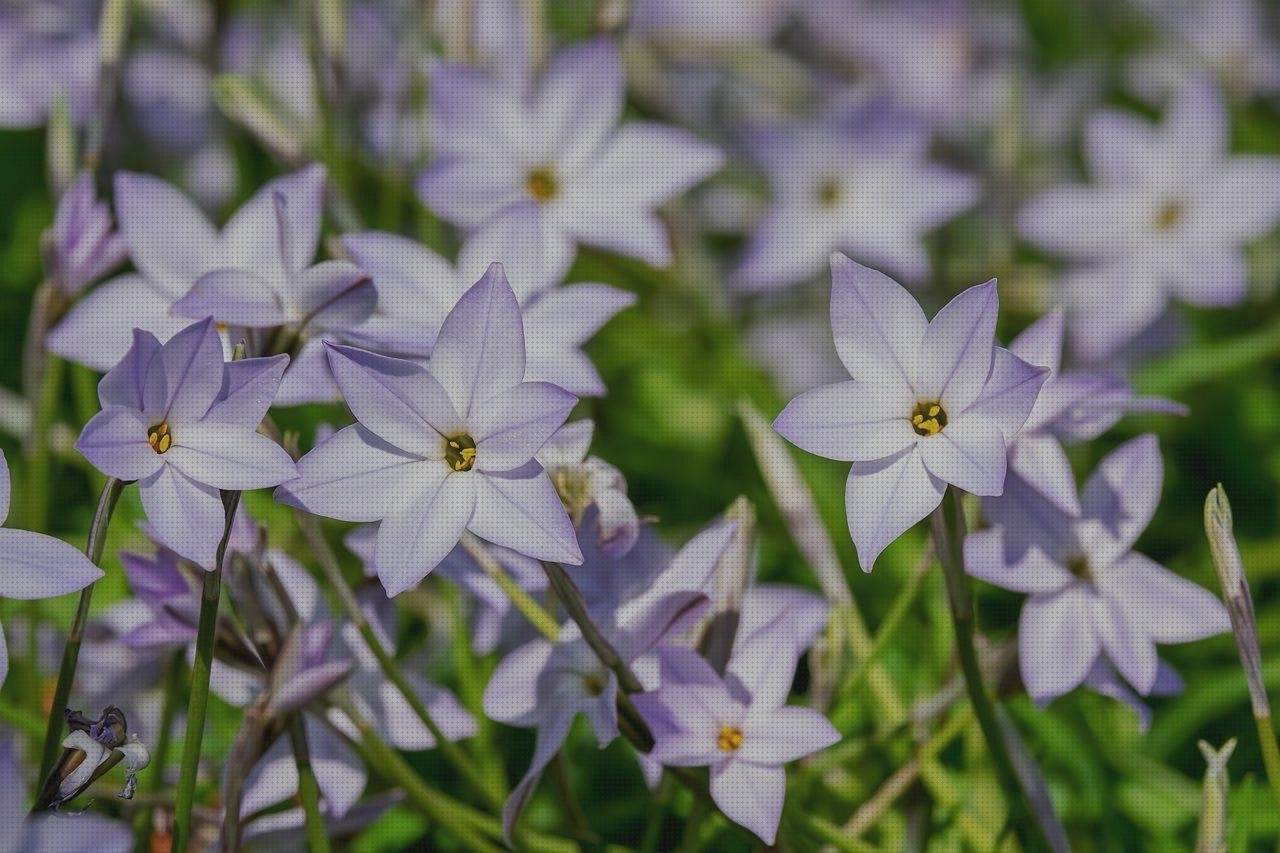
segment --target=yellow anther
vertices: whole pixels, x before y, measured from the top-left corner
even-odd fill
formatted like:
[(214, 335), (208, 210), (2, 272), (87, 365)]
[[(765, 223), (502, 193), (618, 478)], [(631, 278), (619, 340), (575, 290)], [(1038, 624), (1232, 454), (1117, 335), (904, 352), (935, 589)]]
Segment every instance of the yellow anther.
[(744, 737), (742, 730), (734, 726), (727, 725), (723, 725), (717, 737), (716, 744), (721, 751), (728, 752), (736, 751), (742, 745)]
[(546, 166), (535, 169), (529, 173), (526, 182), (526, 189), (530, 196), (540, 202), (548, 202), (558, 194), (558, 184), (551, 168)]
[(461, 434), (446, 439), (444, 456), (447, 463), (453, 471), (461, 472), (470, 471), (474, 466), (477, 454), (477, 450), (474, 440), (468, 434)]
[(835, 179), (829, 179), (820, 186), (817, 193), (818, 200), (821, 205), (828, 207), (832, 207), (842, 200), (844, 194), (841, 184)]
[(948, 423), (947, 413), (938, 402), (930, 401), (917, 404), (912, 413), (910, 420), (912, 426), (916, 433), (922, 436), (933, 436), (938, 434)]
[(1160, 231), (1166, 231), (1171, 229), (1178, 225), (1182, 220), (1184, 216), (1184, 210), (1182, 204), (1177, 201), (1168, 201), (1159, 211), (1156, 218), (1156, 229)]
[(163, 422), (149, 429), (148, 434), (148, 442), (151, 448), (158, 454), (162, 454), (168, 451), (172, 445), (172, 436), (167, 422)]

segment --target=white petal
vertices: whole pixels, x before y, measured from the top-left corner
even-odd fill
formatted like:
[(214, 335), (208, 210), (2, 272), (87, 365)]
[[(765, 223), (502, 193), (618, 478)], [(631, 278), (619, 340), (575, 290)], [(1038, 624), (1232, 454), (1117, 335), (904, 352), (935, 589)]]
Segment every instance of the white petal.
[(895, 385), (882, 385), (847, 381), (814, 389), (793, 399), (773, 423), (774, 429), (802, 450), (827, 458), (845, 461), (869, 461), (893, 455), (915, 443), (916, 437), (909, 420), (913, 403), (905, 388)]
[(786, 772), (782, 766), (761, 766), (738, 760), (732, 760), (712, 769), (710, 789), (713, 799), (727, 817), (750, 830), (771, 846), (774, 842), (784, 802), (786, 789)]
[(928, 472), (917, 449), (913, 447), (894, 457), (871, 462), (854, 462), (846, 486), (845, 502), (848, 524), (863, 570), (870, 571), (881, 552), (904, 532), (931, 513), (940, 503), (946, 484)]
[(102, 577), (104, 573), (79, 550), (57, 538), (23, 530), (0, 529), (0, 597), (25, 600), (55, 597), (82, 589)]
[(1023, 681), (1033, 699), (1040, 701), (1065, 694), (1082, 682), (1101, 650), (1090, 616), (1090, 594), (1077, 584), (1052, 595), (1031, 597), (1023, 605), (1019, 629), (1019, 656)]
[(1007, 468), (1007, 458), (1003, 435), (993, 421), (980, 415), (966, 413), (952, 421), (936, 435), (924, 437), (918, 442), (918, 452), (930, 474), (973, 494), (996, 497), (1003, 492)]
[(550, 479), (536, 462), (531, 462), (522, 468), (506, 473), (477, 473), (475, 513), (468, 526), (477, 536), (531, 557), (578, 565), (583, 561), (573, 526)]
[(832, 278), (831, 320), (837, 353), (852, 377), (860, 381), (910, 388), (927, 326), (923, 312), (913, 296), (886, 275), (857, 264), (843, 255), (835, 254), (831, 258)]
[(500, 266), (494, 265), (457, 303), (446, 319), (434, 346), (428, 368), (449, 394), (456, 410), (464, 419), (468, 417), (476, 401), (499, 394), (523, 380), (525, 368), (524, 332), (519, 304)]
[(437, 489), (422, 494), (414, 504), (401, 513), (386, 517), (380, 525), (374, 556), (375, 569), (389, 596), (394, 596), (415, 586), (441, 562), (457, 544), (472, 516), (476, 501), (476, 481), (481, 475), (469, 473), (448, 475)]
[(958, 414), (979, 398), (991, 373), (995, 343), (995, 329), (999, 304), (995, 279), (987, 283), (969, 288), (951, 300), (930, 322), (924, 338), (913, 386), (922, 399), (940, 401), (950, 414)]

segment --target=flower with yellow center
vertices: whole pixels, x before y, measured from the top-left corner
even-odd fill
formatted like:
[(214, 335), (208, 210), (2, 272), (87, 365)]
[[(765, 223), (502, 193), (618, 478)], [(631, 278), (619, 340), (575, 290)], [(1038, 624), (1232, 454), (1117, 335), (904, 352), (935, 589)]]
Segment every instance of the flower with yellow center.
[(458, 472), (470, 471), (475, 463), (477, 452), (475, 440), (469, 435), (464, 433), (445, 439), (445, 461), (453, 471)]
[(559, 191), (558, 183), (551, 168), (547, 166), (542, 166), (531, 171), (527, 177), (525, 187), (530, 196), (539, 202), (547, 202), (555, 198)]
[(716, 742), (717, 748), (722, 751), (728, 753), (732, 753), (741, 747), (743, 742), (744, 736), (740, 728), (726, 724), (722, 726), (717, 737)]
[(1155, 222), (1156, 229), (1163, 232), (1171, 230), (1183, 221), (1185, 213), (1184, 206), (1176, 200), (1169, 200), (1161, 207), (1157, 214)]
[(149, 446), (158, 454), (163, 454), (167, 452), (172, 445), (172, 436), (167, 420), (159, 424), (152, 427), (148, 430), (147, 438)]
[(937, 435), (946, 427), (948, 420), (946, 410), (937, 402), (921, 402), (916, 405), (911, 416), (912, 427), (916, 434), (927, 437)]

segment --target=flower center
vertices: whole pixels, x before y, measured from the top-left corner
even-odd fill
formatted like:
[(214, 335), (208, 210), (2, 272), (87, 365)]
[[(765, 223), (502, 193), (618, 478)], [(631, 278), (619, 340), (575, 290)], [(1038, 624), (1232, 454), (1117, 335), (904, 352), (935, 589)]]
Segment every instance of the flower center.
[(1066, 566), (1071, 573), (1082, 580), (1089, 581), (1093, 581), (1093, 576), (1087, 557), (1077, 555), (1068, 560)]
[(1184, 216), (1184, 209), (1182, 204), (1175, 200), (1170, 200), (1164, 204), (1157, 215), (1155, 224), (1158, 231), (1168, 231), (1177, 226), (1182, 220)]
[(819, 188), (817, 192), (817, 197), (820, 204), (826, 207), (833, 207), (842, 199), (842, 189), (839, 183), (836, 179), (832, 178), (825, 181)]
[(716, 740), (716, 744), (719, 749), (724, 752), (729, 753), (736, 751), (743, 743), (743, 735), (742, 730), (734, 726), (724, 725), (721, 728)]
[(912, 427), (917, 434), (923, 436), (935, 436), (947, 426), (948, 418), (945, 410), (939, 402), (919, 402), (912, 411), (911, 420)]
[(558, 193), (558, 184), (551, 167), (543, 166), (535, 169), (528, 174), (526, 182), (526, 190), (534, 199), (540, 202), (547, 202), (553, 199)]
[(452, 470), (458, 472), (470, 471), (474, 465), (477, 453), (475, 442), (470, 435), (464, 433), (445, 439), (445, 460)]
[(594, 697), (600, 696), (603, 692), (605, 688), (605, 683), (603, 679), (597, 675), (593, 674), (583, 675), (583, 685), (588, 694)]
[(166, 421), (152, 427), (148, 430), (148, 442), (151, 448), (158, 454), (163, 454), (167, 452), (172, 445), (172, 436), (167, 421)]

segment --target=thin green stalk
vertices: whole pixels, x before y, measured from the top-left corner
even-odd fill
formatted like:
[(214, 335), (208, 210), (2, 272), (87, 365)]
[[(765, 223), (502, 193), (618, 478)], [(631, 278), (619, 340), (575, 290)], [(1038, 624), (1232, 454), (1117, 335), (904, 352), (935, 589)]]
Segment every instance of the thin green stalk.
[(294, 714), (290, 720), (288, 732), (295, 758), (299, 781), (299, 798), (304, 811), (306, 832), (311, 853), (327, 853), (331, 849), (327, 832), (319, 808), (319, 795), (318, 786), (312, 769), (309, 748), (303, 719), (300, 714)]
[[(162, 710), (157, 739), (154, 748), (145, 792), (155, 794), (163, 790), (165, 783), (164, 773), (167, 766), (172, 738), (173, 723), (180, 697), (185, 653), (180, 649), (172, 655), (166, 672)], [(141, 809), (135, 821), (135, 846), (146, 850), (153, 826), (153, 807), (149, 806)]]
[(498, 583), (511, 602), (540, 633), (553, 642), (557, 641), (559, 634), (559, 624), (554, 617), (525, 591), (503, 568), (500, 563), (476, 537), (469, 533), (464, 533), (460, 543), (488, 576)]
[(1269, 715), (1255, 717), (1264, 764), (1273, 798), (1280, 805), (1280, 748), (1277, 744), (1277, 740), (1271, 716)]
[(566, 611), (580, 629), (584, 639), (605, 666), (617, 675), (620, 687), (627, 694), (642, 692), (644, 688), (638, 679), (611, 644), (601, 633), (588, 614), (582, 594), (559, 563), (543, 561), (544, 570), (553, 589)]
[(974, 643), (975, 613), (964, 566), (963, 547), (965, 523), (958, 493), (954, 487), (948, 487), (939, 506), (933, 513), (932, 520), (935, 548), (943, 568), (954, 625), (957, 652), (969, 697), (1008, 803), (1010, 821), (1024, 849), (1049, 850), (1047, 837), (1031, 810), (1028, 796), (1017, 774), (991, 699), (983, 682), (980, 664)]
[(218, 613), (223, 567), (234, 517), (240, 501), (240, 492), (224, 492), (225, 519), (224, 532), (217, 548), (214, 569), (204, 574), (198, 624), (195, 657), (192, 667), (190, 696), (188, 702), (186, 737), (176, 795), (173, 850), (184, 853), (191, 836), (194, 798), (209, 696), (209, 686)]
[(66, 368), (66, 361), (45, 354), (46, 364), (44, 368), (38, 398), (34, 401), (35, 407), (27, 451), (28, 461), (26, 491), (24, 498), (26, 527), (37, 532), (49, 532), (49, 491), (53, 479), (52, 460), (49, 443), (49, 437), (60, 400)]
[[(43, 782), (48, 776), (58, 755), (64, 723), (63, 714), (69, 699), (89, 611), (94, 583), (81, 591), (77, 609), (65, 646), (46, 730), (39, 779)], [(125, 484), (114, 478), (109, 478), (101, 491), (87, 540), (85, 554), (94, 565), (100, 565), (110, 520)]]
[(300, 529), (345, 611), (376, 658), (383, 673), (393, 684), (433, 736), (442, 755), (476, 793), (480, 795), (491, 809), (500, 812), (507, 796), (500, 779), (480, 773), (475, 765), (456, 744), (447, 739), (420, 698), (407, 681), (393, 658), (375, 634), (354, 592), (346, 581), (336, 557), (325, 539), (314, 515), (298, 510), (297, 515)]

